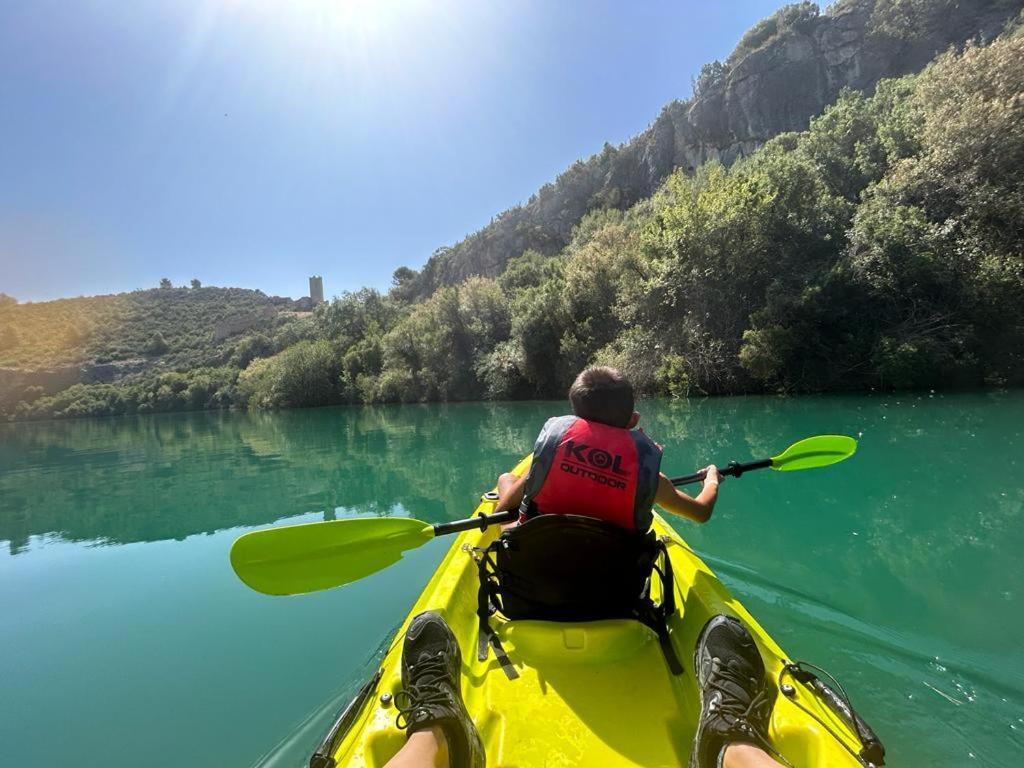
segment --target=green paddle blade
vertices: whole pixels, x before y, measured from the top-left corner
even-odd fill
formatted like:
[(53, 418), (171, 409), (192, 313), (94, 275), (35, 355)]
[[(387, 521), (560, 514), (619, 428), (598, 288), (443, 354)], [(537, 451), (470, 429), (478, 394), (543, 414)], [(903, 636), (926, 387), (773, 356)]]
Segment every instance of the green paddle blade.
[(823, 435), (806, 438), (792, 445), (781, 454), (771, 459), (771, 468), (780, 471), (791, 471), (822, 467), (845, 460), (855, 453), (857, 446), (856, 440), (848, 436), (836, 435)]
[(235, 541), (230, 552), (231, 564), (239, 578), (252, 589), (265, 594), (284, 595), (306, 593), (348, 584), (385, 568), (399, 561), (404, 552), (419, 547), (434, 537), (432, 526), (421, 521), (405, 518), (354, 518), (333, 521), (277, 527), (244, 534)]

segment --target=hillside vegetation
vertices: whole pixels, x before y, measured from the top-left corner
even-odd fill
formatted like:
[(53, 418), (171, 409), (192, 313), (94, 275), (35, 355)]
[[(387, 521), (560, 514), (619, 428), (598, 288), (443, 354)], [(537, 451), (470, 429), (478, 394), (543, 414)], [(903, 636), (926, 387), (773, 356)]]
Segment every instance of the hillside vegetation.
[[(552, 259), (530, 250), (512, 260), (498, 278), (473, 277), (407, 309), (369, 292), (346, 297), (320, 312), (323, 332), (345, 352), (336, 358), (343, 399), (361, 401), (561, 396), (576, 371), (591, 361), (617, 364), (645, 393), (668, 394), (920, 387), (1020, 383), (1024, 376), (1024, 35), (1018, 32), (987, 46), (943, 55), (921, 75), (882, 81), (872, 97), (848, 90), (805, 132), (780, 135), (728, 169), (713, 160), (692, 175), (676, 171), (652, 197), (623, 212), (608, 209), (584, 216), (568, 246)], [(387, 333), (334, 332), (329, 321), (334, 315), (356, 317), (366, 313)]]
[(43, 368), (82, 362), (110, 363), (160, 355), (165, 364), (175, 366), (215, 365), (223, 362), (226, 345), (215, 343), (212, 332), (221, 321), (267, 311), (267, 317), (276, 314), (276, 307), (267, 296), (258, 291), (233, 288), (199, 287), (144, 290), (125, 294), (68, 299), (39, 303), (0, 305), (0, 327), (6, 329), (0, 341), (0, 366)]
[(312, 331), (309, 319), (288, 311), (291, 301), (271, 298), (255, 290), (210, 287), (182, 288), (167, 287), (124, 294), (22, 304), (10, 300), (0, 303), (0, 412), (12, 416), (66, 416), (227, 407), (238, 401), (233, 388), (239, 371), (260, 355), (274, 354)]
[[(436, 279), (402, 268), (388, 294), (365, 288), (320, 306), (309, 319), (275, 319), (269, 331), (226, 339), (204, 358), (194, 345), (195, 366), (139, 379), (137, 397), (124, 398), (122, 384), (90, 384), (26, 400), (9, 411), (23, 418), (235, 405), (264, 408), (346, 403), (562, 396), (574, 373), (590, 362), (618, 365), (645, 394), (672, 395), (1021, 384), (1024, 376), (1024, 32), (1017, 23), (995, 41), (944, 52), (919, 74), (879, 80), (870, 94), (847, 88), (805, 130), (779, 134), (728, 166), (715, 157), (691, 170), (679, 168), (626, 208), (621, 200), (592, 203), (572, 227), (563, 247), (556, 239), (539, 248), (500, 244), (462, 280)], [(752, 30), (739, 45), (759, 51), (790, 25), (814, 25), (818, 17), (804, 4), (783, 9), (763, 31)], [(889, 2), (891, 36), (923, 6), (918, 2)], [(177, 343), (162, 330), (171, 356)], [(561, 177), (558, 184), (586, 191)], [(490, 228), (473, 237), (498, 236)]]

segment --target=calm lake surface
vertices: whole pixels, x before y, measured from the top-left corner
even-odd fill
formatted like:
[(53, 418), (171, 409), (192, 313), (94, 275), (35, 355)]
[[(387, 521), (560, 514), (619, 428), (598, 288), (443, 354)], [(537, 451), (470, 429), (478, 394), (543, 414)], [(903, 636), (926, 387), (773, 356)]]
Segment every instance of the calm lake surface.
[[(433, 541), (392, 568), (356, 584), (313, 595), (277, 599), (253, 593), (235, 579), (228, 561), (229, 546), (240, 533), (270, 524), (369, 515), (413, 516), (433, 522), (466, 516), (497, 475), (528, 451), (546, 416), (566, 411), (563, 403), (531, 403), (321, 409), (270, 414), (193, 414), (0, 426), (0, 764), (16, 766), (71, 762), (77, 766), (302, 766), (331, 718), (350, 696), (442, 557), (449, 541)], [(861, 436), (858, 455), (832, 468), (793, 474), (762, 472), (724, 483), (715, 517), (702, 527), (680, 521), (675, 525), (791, 656), (820, 664), (838, 676), (886, 743), (892, 766), (1024, 766), (1024, 392), (994, 394), (718, 399), (684, 402), (644, 401), (642, 426), (666, 448), (664, 470), (678, 475), (707, 464), (771, 456), (805, 435), (834, 432)]]

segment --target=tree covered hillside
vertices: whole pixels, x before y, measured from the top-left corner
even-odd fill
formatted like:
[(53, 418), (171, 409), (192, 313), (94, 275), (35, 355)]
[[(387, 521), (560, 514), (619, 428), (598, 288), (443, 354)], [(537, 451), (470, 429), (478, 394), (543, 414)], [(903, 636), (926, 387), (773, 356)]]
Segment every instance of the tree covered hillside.
[(175, 288), (169, 286), (123, 294), (21, 304), (9, 299), (0, 303), (0, 414), (17, 415), (39, 413), (36, 401), (43, 398), (46, 415), (102, 414), (156, 410), (172, 410), (228, 406), (237, 401), (232, 388), (239, 371), (253, 359), (282, 349), (310, 332), (311, 320), (290, 311), (292, 302), (247, 289), (207, 287)]
[(177, 288), (169, 287), (115, 295), (75, 298), (38, 303), (18, 304), (10, 302), (0, 308), (0, 366), (43, 368), (90, 361), (105, 363), (160, 356), (165, 364), (190, 366), (222, 363), (225, 346), (214, 339), (218, 323), (235, 318), (252, 316), (253, 324), (265, 329), (272, 325), (256, 319), (276, 317), (277, 307), (267, 296), (258, 291), (234, 288)]
[(1024, 378), (1024, 31), (1018, 30), (989, 45), (941, 55), (922, 75), (882, 81), (872, 97), (848, 90), (804, 132), (781, 135), (730, 168), (711, 161), (692, 175), (676, 171), (653, 196), (624, 211), (605, 209), (584, 216), (568, 246), (553, 258), (530, 249), (512, 260), (498, 278), (476, 277), (437, 290), (425, 301), (407, 304), (400, 284), (387, 297), (369, 289), (345, 296), (316, 312), (318, 338), (254, 364), (241, 375), (238, 389), (252, 405), (281, 406), (319, 403), (562, 396), (574, 373), (590, 362), (607, 362), (622, 368), (644, 393), (669, 394), (1021, 384)]

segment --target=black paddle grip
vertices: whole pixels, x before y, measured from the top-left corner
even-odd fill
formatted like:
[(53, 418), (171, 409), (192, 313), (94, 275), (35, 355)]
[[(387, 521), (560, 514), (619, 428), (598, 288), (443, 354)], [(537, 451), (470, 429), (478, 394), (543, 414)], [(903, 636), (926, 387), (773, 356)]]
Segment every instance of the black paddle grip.
[(480, 515), (470, 518), (433, 525), (434, 535), (438, 536), (470, 530), (475, 528), (483, 530), (492, 525), (498, 525), (517, 521), (519, 516), (519, 511), (515, 509), (487, 515)]
[[(728, 466), (718, 469), (720, 473), (725, 476), (739, 477), (746, 472), (772, 466), (772, 459), (769, 458), (745, 463), (731, 462)], [(704, 480), (704, 475), (703, 470), (689, 475), (670, 478), (670, 482), (676, 486), (690, 484)]]

